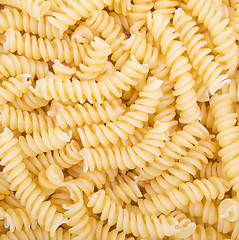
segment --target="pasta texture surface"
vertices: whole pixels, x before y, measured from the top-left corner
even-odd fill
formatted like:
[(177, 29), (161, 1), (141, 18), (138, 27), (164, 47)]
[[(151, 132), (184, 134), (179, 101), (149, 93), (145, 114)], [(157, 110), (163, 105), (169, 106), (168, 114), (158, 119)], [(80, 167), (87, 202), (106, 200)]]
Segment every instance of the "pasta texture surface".
[(239, 0), (0, 0), (0, 240), (239, 240), (239, 42)]

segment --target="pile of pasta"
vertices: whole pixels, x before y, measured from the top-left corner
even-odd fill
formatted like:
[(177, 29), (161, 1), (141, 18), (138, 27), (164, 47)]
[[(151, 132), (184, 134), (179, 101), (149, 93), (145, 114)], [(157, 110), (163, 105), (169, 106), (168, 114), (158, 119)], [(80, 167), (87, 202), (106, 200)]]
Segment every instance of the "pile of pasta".
[(219, 240), (224, 239), (239, 240), (239, 72), (238, 67), (239, 15), (239, 1), (235, 0), (22, 0), (0, 0), (0, 240), (54, 240), (135, 240), (180, 240)]

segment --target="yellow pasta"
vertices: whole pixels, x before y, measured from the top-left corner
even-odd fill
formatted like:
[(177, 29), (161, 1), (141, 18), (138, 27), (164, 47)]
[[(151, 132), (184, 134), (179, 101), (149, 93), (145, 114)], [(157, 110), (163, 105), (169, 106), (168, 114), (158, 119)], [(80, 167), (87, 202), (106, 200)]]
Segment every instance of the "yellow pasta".
[(0, 240), (205, 240), (239, 240), (239, 85), (238, 56), (239, 4), (237, 0), (21, 0), (0, 0), (1, 7), (0, 12)]

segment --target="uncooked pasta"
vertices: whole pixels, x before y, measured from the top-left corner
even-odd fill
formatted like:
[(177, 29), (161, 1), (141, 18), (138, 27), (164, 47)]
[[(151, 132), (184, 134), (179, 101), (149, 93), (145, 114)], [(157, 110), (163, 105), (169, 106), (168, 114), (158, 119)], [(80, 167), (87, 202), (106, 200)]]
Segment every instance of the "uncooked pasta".
[(27, 0), (0, 0), (0, 240), (196, 240), (239, 240), (239, 72), (238, 68), (239, 14), (239, 2), (235, 0)]

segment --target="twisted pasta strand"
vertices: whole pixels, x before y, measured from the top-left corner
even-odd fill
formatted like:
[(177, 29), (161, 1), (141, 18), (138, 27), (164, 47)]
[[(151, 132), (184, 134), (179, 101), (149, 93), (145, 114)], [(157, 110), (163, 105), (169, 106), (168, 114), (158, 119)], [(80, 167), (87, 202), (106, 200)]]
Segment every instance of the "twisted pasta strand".
[(76, 143), (73, 139), (71, 142), (66, 144), (63, 148), (55, 150), (52, 152), (42, 153), (35, 157), (31, 157), (28, 159), (24, 159), (24, 161), (28, 167), (29, 171), (30, 171), (38, 176), (39, 172), (47, 168), (53, 164), (57, 165), (58, 166), (62, 169), (64, 168), (68, 168), (75, 164), (78, 164), (82, 159), (81, 155), (79, 153), (80, 147), (77, 142)]
[[(31, 111), (35, 109), (38, 109), (47, 105), (49, 101), (43, 98), (41, 98), (37, 96), (30, 91), (26, 92), (28, 93), (22, 94), (24, 95), (20, 98), (16, 98), (12, 103), (13, 107), (14, 105), (15, 109), (18, 109), (24, 111)], [(30, 85), (29, 89), (31, 87)]]
[(239, 179), (238, 174), (238, 170), (237, 166), (239, 162), (239, 154), (237, 145), (239, 136), (239, 127), (235, 125), (237, 121), (237, 113), (231, 112), (232, 100), (231, 96), (228, 94), (223, 94), (221, 95), (216, 95), (211, 98), (210, 104), (215, 121), (214, 123), (219, 133), (217, 136), (218, 142), (222, 149), (218, 153), (221, 158), (222, 162), (225, 164), (224, 169), (226, 175), (231, 179), (230, 183), (233, 185), (233, 189), (238, 193), (239, 187), (238, 181)]
[(69, 219), (67, 224), (70, 226), (69, 232), (77, 236), (78, 237), (72, 238), (75, 240), (87, 239), (85, 240), (91, 239), (93, 240), (93, 233), (91, 230), (91, 226), (89, 222), (89, 217), (86, 213), (86, 208), (82, 199), (80, 199), (79, 202), (73, 205), (69, 206), (70, 207), (65, 206), (67, 210), (63, 215)]
[(122, 43), (127, 38), (125, 34), (121, 32), (121, 30), (120, 25), (116, 24), (114, 18), (110, 16), (107, 12), (103, 10), (104, 11), (96, 11), (89, 16), (86, 21), (86, 24), (90, 26), (95, 30), (98, 31), (108, 44), (110, 45), (112, 53), (111, 60), (115, 62), (115, 66), (117, 70), (122, 68), (129, 56), (129, 51), (124, 50), (124, 47)]
[[(200, 140), (196, 146), (192, 147), (186, 155), (181, 157), (177, 163), (173, 166), (164, 171), (161, 176), (158, 176), (150, 181), (150, 186), (146, 185), (145, 188), (149, 193), (151, 186), (152, 190), (158, 193), (162, 193), (169, 189), (173, 187), (178, 187), (182, 183), (191, 180), (191, 177), (196, 175), (198, 169), (201, 170), (200, 173), (204, 171), (204, 166), (207, 166), (208, 160), (207, 158), (212, 158), (214, 154), (216, 148), (214, 143), (210, 141), (206, 140)], [(200, 174), (201, 179), (206, 177)], [(222, 176), (212, 175), (215, 177), (224, 177)], [(211, 177), (211, 175), (207, 175), (207, 178)]]
[(13, 54), (1, 54), (0, 59), (0, 78), (19, 75), (20, 74), (30, 74), (30, 79), (34, 79), (35, 75), (39, 78), (41, 78), (45, 76), (46, 72), (50, 71), (49, 70), (47, 63), (38, 61), (34, 61), (33, 59), (29, 59), (23, 56), (17, 56)]
[(152, 44), (147, 42), (144, 35), (138, 31), (135, 31), (131, 29), (131, 37), (124, 41), (122, 41), (123, 46), (124, 45), (124, 50), (129, 51), (130, 49), (131, 54), (133, 54), (138, 61), (142, 61), (144, 65), (145, 64), (148, 64), (150, 69), (153, 69), (157, 67), (158, 65), (159, 52), (157, 48), (152, 46)]
[(100, 144), (107, 146), (111, 143), (116, 144), (120, 138), (127, 140), (129, 135), (135, 133), (135, 128), (139, 128), (143, 126), (143, 122), (148, 120), (149, 114), (154, 113), (159, 100), (162, 96), (162, 92), (161, 87), (162, 81), (154, 78), (149, 78), (147, 82), (142, 91), (140, 92), (139, 97), (130, 107), (128, 112), (121, 116), (119, 118), (117, 121), (111, 122), (106, 123), (106, 125), (101, 124), (99, 125), (94, 124), (91, 126), (85, 126), (77, 129), (79, 137), (75, 137), (81, 140), (83, 146), (87, 148), (92, 147), (90, 146), (96, 147)]
[(6, 195), (9, 195), (10, 193), (10, 186), (6, 178), (8, 177), (3, 173), (1, 171), (0, 176), (0, 200), (4, 199)]
[(30, 90), (36, 95), (47, 100), (55, 99), (56, 100), (60, 100), (66, 102), (70, 100), (73, 102), (79, 101), (81, 104), (87, 101), (92, 104), (96, 101), (102, 103), (105, 98), (109, 100), (113, 100), (114, 96), (119, 97), (122, 95), (122, 90), (129, 90), (130, 85), (136, 85), (136, 80), (141, 78), (148, 70), (148, 65), (142, 65), (133, 59), (134, 60), (128, 60), (122, 68), (121, 71), (117, 71), (111, 76), (103, 81), (95, 82), (97, 81), (82, 82), (73, 77), (72, 81), (66, 79), (63, 83), (62, 80), (58, 78), (52, 78), (48, 79), (44, 78), (37, 81), (35, 89), (30, 86)]
[(167, 214), (174, 210), (176, 208), (181, 209), (185, 206), (190, 202), (195, 203), (201, 201), (205, 197), (207, 201), (218, 198), (223, 200), (225, 192), (227, 192), (229, 188), (229, 183), (224, 179), (214, 177), (210, 177), (208, 180), (206, 179), (199, 180), (197, 179), (193, 181), (193, 183), (188, 182), (186, 183), (182, 183), (179, 185), (179, 189), (173, 188), (168, 190), (163, 194), (152, 195), (151, 199), (139, 199), (138, 204), (141, 211), (146, 214), (154, 214), (158, 215), (162, 213)]
[(31, 229), (36, 229), (37, 225), (37, 220), (31, 218), (33, 217), (29, 216), (27, 212), (21, 208), (8, 208), (5, 212), (4, 210), (5, 221), (5, 227), (9, 227), (11, 232), (17, 231), (21, 231), (23, 228), (24, 226), (25, 231), (29, 231)]
[(88, 55), (84, 56), (83, 60), (85, 64), (81, 64), (79, 65), (80, 71), (76, 71), (76, 74), (79, 79), (88, 81), (92, 80), (96, 78), (106, 70), (108, 61), (108, 57), (111, 53), (111, 49), (108, 43), (107, 43), (103, 40), (97, 37), (94, 37), (94, 41), (91, 41), (91, 48), (90, 48), (86, 50), (87, 54)]
[(179, 32), (179, 38), (187, 48), (187, 51), (190, 59), (193, 63), (193, 67), (198, 70), (198, 74), (203, 78), (203, 82), (207, 84), (209, 91), (213, 94), (225, 84), (229, 84), (231, 82), (226, 74), (222, 74), (223, 68), (219, 67), (219, 63), (214, 60), (214, 56), (210, 54), (211, 50), (206, 47), (207, 43), (203, 38), (204, 38), (203, 34), (198, 34), (199, 27), (196, 26), (196, 22), (192, 21), (192, 17), (185, 13), (182, 9), (178, 9), (175, 13), (173, 21), (174, 26), (176, 31)]
[(34, 0), (25, 0), (27, 1), (21, 0), (18, 1), (14, 0), (1, 0), (0, 3), (5, 5), (9, 5), (13, 7), (16, 7), (27, 12), (30, 15), (38, 20), (46, 14), (50, 8), (51, 4), (50, 1)]
[(138, 179), (142, 180), (151, 179), (160, 175), (161, 175), (162, 171), (167, 169), (175, 164), (175, 160), (179, 159), (187, 154), (187, 149), (191, 149), (193, 146), (198, 145), (198, 139), (209, 139), (209, 133), (207, 129), (197, 121), (194, 122), (189, 124), (183, 127), (183, 130), (176, 132), (176, 134), (171, 137), (170, 141), (165, 141), (165, 147), (161, 149), (161, 157), (155, 159), (155, 161), (149, 163), (144, 167), (136, 169), (139, 176)]
[(26, 156), (30, 156), (33, 157), (41, 153), (63, 148), (67, 143), (68, 142), (70, 142), (70, 137), (69, 137), (71, 133), (67, 133), (63, 131), (58, 127), (54, 128), (49, 128), (48, 130), (42, 129), (41, 133), (33, 131), (33, 136), (27, 134), (26, 137), (22, 136), (19, 137), (19, 144), (22, 151)]
[(64, 186), (64, 177), (63, 173), (60, 168), (56, 165), (51, 164), (46, 170), (44, 170), (40, 171), (38, 175), (38, 181), (40, 186), (47, 189), (52, 189), (54, 190), (62, 186)]
[(61, 39), (63, 38), (63, 34), (59, 32), (59, 29), (54, 26), (47, 20), (43, 18), (41, 18), (37, 20), (27, 13), (28, 12), (18, 10), (15, 8), (4, 7), (0, 12), (0, 33), (4, 33), (6, 31), (10, 28), (12, 28), (19, 31), (23, 31), (23, 30), (28, 33), (37, 34), (42, 38), (45, 38), (52, 39), (54, 38)]
[(35, 131), (39, 132), (43, 129), (47, 130), (50, 127), (54, 127), (55, 125), (51, 117), (43, 115), (43, 114), (35, 112), (35, 111), (30, 113), (27, 111), (22, 111), (21, 109), (17, 109), (13, 107), (6, 104), (0, 110), (0, 120), (1, 124), (3, 127), (7, 127), (14, 131), (16, 129), (20, 132), (25, 132), (28, 134), (32, 134), (34, 130)]
[(70, 26), (68, 25), (73, 25), (83, 17), (88, 18), (91, 12), (93, 12), (96, 10), (101, 9), (112, 4), (113, 0), (102, 0), (96, 1), (90, 0), (91, 1), (82, 0), (84, 1), (69, 0), (71, 1), (67, 1), (67, 7), (66, 4), (60, 6), (60, 12), (53, 12), (53, 17), (49, 16), (48, 18), (47, 16), (48, 21), (52, 23), (54, 26), (58, 28), (63, 32)]
[(84, 105), (78, 104), (73, 107), (69, 106), (65, 108), (59, 108), (56, 116), (57, 122), (62, 129), (66, 129), (69, 125), (71, 128), (76, 126), (80, 126), (84, 124), (90, 125), (94, 124), (98, 124), (102, 122), (106, 123), (110, 121), (115, 121), (124, 113), (125, 109), (125, 105), (122, 105), (121, 101), (113, 100), (110, 104), (108, 101), (104, 101), (101, 105), (97, 102), (93, 103), (93, 105), (86, 103)]
[(118, 15), (121, 14), (124, 16), (128, 16), (130, 11), (132, 7), (132, 5), (131, 0), (125, 0), (117, 1), (119, 0), (114, 0), (111, 5), (108, 6), (109, 10), (114, 10)]
[(30, 81), (27, 81), (30, 75), (28, 74), (21, 74), (14, 77), (10, 77), (8, 80), (2, 81), (2, 83), (0, 87), (0, 105), (4, 105), (8, 102), (12, 102), (14, 101), (16, 97), (23, 97), (21, 96), (29, 90)]
[(7, 181), (11, 184), (10, 189), (16, 192), (16, 196), (20, 201), (21, 205), (26, 206), (26, 210), (31, 213), (31, 217), (37, 220), (41, 227), (45, 226), (46, 231), (49, 231), (51, 236), (53, 236), (57, 229), (62, 223), (64, 219), (62, 214), (56, 212), (56, 208), (52, 206), (50, 202), (45, 200), (45, 196), (40, 194), (40, 190), (36, 188), (36, 185), (28, 175), (28, 171), (26, 169), (26, 165), (22, 162), (23, 158), (17, 139), (13, 138), (13, 134), (10, 129), (5, 128), (3, 132), (0, 136), (0, 145), (1, 149), (0, 153), (1, 161), (1, 165), (4, 166), (3, 173), (8, 174)]
[(73, 42), (69, 42), (63, 39), (63, 40), (58, 39), (50, 40), (42, 38), (37, 39), (35, 35), (31, 36), (28, 32), (23, 35), (18, 31), (13, 29), (14, 28), (9, 28), (5, 33), (5, 41), (3, 47), (5, 52), (12, 52), (12, 53), (16, 52), (20, 55), (26, 55), (27, 58), (31, 58), (37, 60), (42, 59), (45, 61), (53, 61), (57, 59), (61, 62), (65, 62), (69, 64), (69, 63), (74, 62), (76, 66), (81, 63), (83, 58), (86, 54), (85, 52), (86, 50), (84, 46), (80, 44)]
[(192, 15), (198, 17), (198, 21), (202, 23), (207, 27), (210, 32), (213, 39), (213, 42), (216, 46), (214, 50), (219, 54), (216, 56), (216, 60), (220, 63), (223, 69), (226, 70), (228, 75), (233, 75), (237, 67), (238, 59), (237, 46), (235, 42), (235, 37), (233, 34), (233, 27), (226, 27), (230, 21), (228, 18), (223, 20), (222, 15), (222, 11), (218, 11), (217, 7), (211, 1), (203, 0), (184, 0), (188, 10), (192, 11)]
[[(89, 201), (87, 206), (92, 208), (94, 214), (102, 213), (100, 219), (103, 221), (108, 219), (108, 224), (111, 226), (116, 224), (116, 229), (119, 231), (123, 230), (126, 233), (133, 233), (133, 235), (137, 237), (148, 238), (158, 238), (156, 237), (162, 238), (166, 235), (167, 236), (172, 236), (178, 234), (183, 234), (185, 228), (187, 228), (186, 223), (183, 227), (174, 217), (166, 217), (162, 214), (159, 218), (154, 215), (144, 215), (141, 213), (136, 213), (133, 211), (128, 211), (128, 210), (116, 205), (110, 198), (110, 197), (106, 195), (104, 190), (100, 190), (89, 197)], [(193, 233), (193, 228), (192, 230), (187, 232), (182, 238), (187, 237), (187, 233), (189, 235)]]
[(88, 170), (93, 171), (96, 169), (100, 170), (109, 168), (116, 169), (118, 168), (122, 170), (130, 169), (134, 169), (136, 166), (141, 167), (145, 166), (146, 162), (153, 162), (155, 158), (159, 156), (161, 152), (159, 147), (164, 147), (164, 141), (168, 138), (165, 133), (168, 128), (168, 123), (156, 123), (154, 127), (148, 131), (143, 140), (143, 141), (134, 146), (130, 147), (108, 147), (104, 148), (100, 147), (92, 148), (83, 148), (80, 152), (83, 158), (84, 164), (84, 171)]
[(159, 41), (162, 49), (162, 53), (166, 55), (166, 64), (171, 67), (171, 74), (170, 79), (175, 82), (174, 90), (174, 95), (177, 96), (176, 105), (176, 109), (180, 110), (180, 116), (179, 121), (182, 123), (189, 123), (194, 121), (199, 118), (200, 110), (197, 104), (196, 92), (193, 87), (195, 83), (190, 72), (191, 66), (187, 59), (183, 54), (186, 50), (180, 41), (174, 39), (178, 36), (178, 35), (173, 28), (168, 26), (170, 19), (164, 16), (159, 13), (155, 13), (152, 18), (150, 13), (149, 13), (147, 21), (148, 28), (150, 29), (153, 35), (155, 40)]

